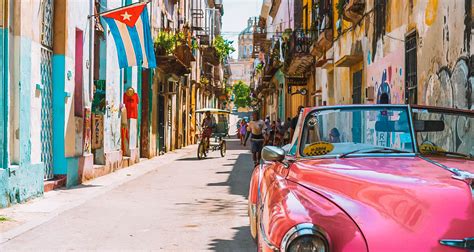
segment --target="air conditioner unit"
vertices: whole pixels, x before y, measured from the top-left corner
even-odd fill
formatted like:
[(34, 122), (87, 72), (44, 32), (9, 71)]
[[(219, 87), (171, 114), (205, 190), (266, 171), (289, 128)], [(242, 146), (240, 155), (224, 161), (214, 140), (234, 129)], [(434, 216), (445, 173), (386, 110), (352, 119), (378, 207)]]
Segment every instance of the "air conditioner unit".
[(178, 83), (169, 81), (168, 84), (168, 86), (167, 93), (172, 94), (176, 93), (177, 91), (177, 84)]

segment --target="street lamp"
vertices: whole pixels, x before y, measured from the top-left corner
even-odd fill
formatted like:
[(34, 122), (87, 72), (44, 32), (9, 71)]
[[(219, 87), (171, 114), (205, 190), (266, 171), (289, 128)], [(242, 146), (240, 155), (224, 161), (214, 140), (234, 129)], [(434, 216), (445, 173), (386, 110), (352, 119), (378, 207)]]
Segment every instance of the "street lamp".
[(290, 94), (293, 95), (299, 94), (305, 96), (303, 95), (307, 95), (308, 91), (306, 88), (302, 88)]

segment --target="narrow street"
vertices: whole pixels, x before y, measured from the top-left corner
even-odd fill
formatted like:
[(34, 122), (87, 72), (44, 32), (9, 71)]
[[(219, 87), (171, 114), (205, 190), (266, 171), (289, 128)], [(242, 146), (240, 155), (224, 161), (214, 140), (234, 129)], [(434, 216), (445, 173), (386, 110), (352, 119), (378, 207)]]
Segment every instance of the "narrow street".
[[(212, 152), (206, 160), (196, 160), (195, 146), (186, 149), (188, 154), (168, 164), (157, 168), (84, 203), (60, 214), (49, 221), (26, 232), (0, 245), (0, 251), (37, 250), (110, 250), (115, 251), (120, 250), (211, 251), (255, 251), (255, 245), (250, 236), (247, 213), (247, 201), (248, 186), (252, 169), (249, 151), (242, 148), (235, 138), (228, 140), (228, 149), (226, 157), (221, 158), (218, 152)], [(146, 166), (155, 165), (154, 160), (144, 162)], [(87, 185), (78, 187), (72, 190), (87, 190)]]

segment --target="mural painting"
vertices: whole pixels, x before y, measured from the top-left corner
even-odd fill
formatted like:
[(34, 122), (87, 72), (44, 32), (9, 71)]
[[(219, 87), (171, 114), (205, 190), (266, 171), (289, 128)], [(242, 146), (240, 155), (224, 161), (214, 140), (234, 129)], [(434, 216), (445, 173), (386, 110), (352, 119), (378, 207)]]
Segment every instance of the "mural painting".
[(93, 124), (92, 131), (93, 129), (92, 140), (92, 149), (98, 149), (102, 148), (103, 144), (103, 138), (104, 138), (103, 134), (104, 120), (103, 115), (101, 115), (93, 114), (92, 124)]
[(436, 106), (448, 107), (473, 110), (474, 108), (473, 103), (474, 75), (473, 62), (474, 56), (471, 56), (471, 60), (469, 57), (462, 57), (458, 59), (455, 65), (451, 68), (447, 66), (444, 66), (439, 69), (437, 73), (434, 73), (429, 76), (424, 89), (425, 99), (424, 103)]
[(368, 87), (373, 87), (376, 91), (376, 98), (375, 103), (381, 103), (381, 100), (384, 94), (388, 95), (388, 103), (399, 104), (404, 103), (404, 80), (405, 80), (403, 67), (404, 65), (404, 53), (403, 48), (380, 59), (375, 59), (374, 62), (367, 66)]
[(86, 155), (87, 154), (91, 153), (92, 136), (91, 123), (91, 111), (89, 108), (85, 108), (84, 111), (84, 125), (83, 130), (84, 128), (83, 135), (83, 151)]

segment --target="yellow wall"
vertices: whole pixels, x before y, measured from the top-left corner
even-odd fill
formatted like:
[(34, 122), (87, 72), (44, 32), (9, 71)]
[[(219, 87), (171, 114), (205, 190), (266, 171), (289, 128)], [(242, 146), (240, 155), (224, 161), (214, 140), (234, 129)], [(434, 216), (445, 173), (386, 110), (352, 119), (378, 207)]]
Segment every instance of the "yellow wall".
[(303, 0), (303, 7), (307, 6), (308, 10), (308, 16), (303, 10), (303, 29), (307, 30), (311, 28), (312, 28), (312, 24), (311, 20), (312, 14), (312, 0)]

